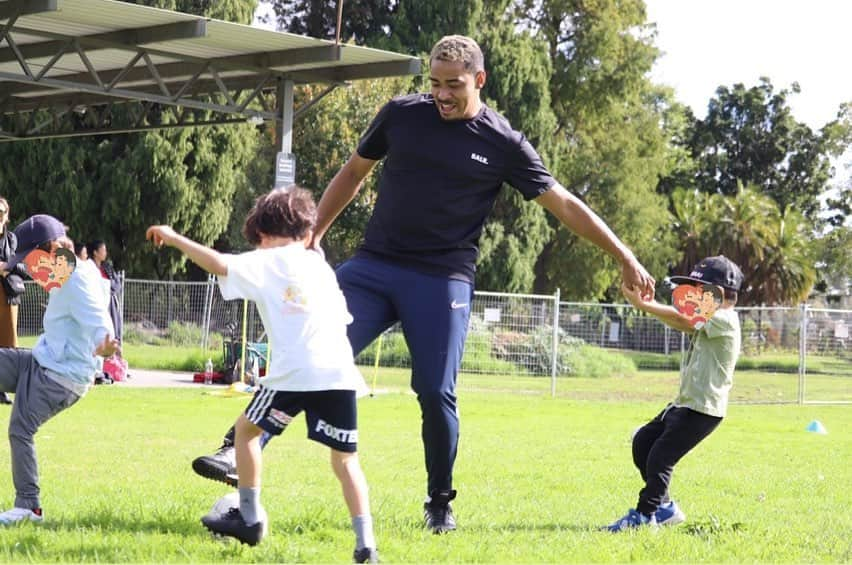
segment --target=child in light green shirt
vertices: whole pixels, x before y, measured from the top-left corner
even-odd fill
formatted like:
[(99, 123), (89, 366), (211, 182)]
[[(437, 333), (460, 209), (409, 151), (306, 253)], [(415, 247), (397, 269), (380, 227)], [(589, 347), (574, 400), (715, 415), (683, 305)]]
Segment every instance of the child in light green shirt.
[(674, 467), (681, 458), (718, 427), (725, 415), (736, 362), (740, 352), (741, 338), (739, 318), (734, 309), (743, 280), (740, 268), (723, 255), (704, 259), (696, 265), (688, 276), (671, 277), (671, 281), (678, 284), (699, 284), (703, 293), (713, 291), (724, 297), (718, 309), (707, 319), (697, 323), (691, 314), (643, 297), (634, 289), (622, 286), (622, 291), (633, 306), (654, 316), (671, 327), (691, 335), (690, 346), (680, 374), (681, 382), (677, 398), (652, 420), (637, 430), (632, 443), (633, 460), (645, 484), (641, 490), (636, 508), (605, 528), (614, 533), (646, 525), (673, 525), (685, 521), (685, 515), (669, 496), (669, 487)]

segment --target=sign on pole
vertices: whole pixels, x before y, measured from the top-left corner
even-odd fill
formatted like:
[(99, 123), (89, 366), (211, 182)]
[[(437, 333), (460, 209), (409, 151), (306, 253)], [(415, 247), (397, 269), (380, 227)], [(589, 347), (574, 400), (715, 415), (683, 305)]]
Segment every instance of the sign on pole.
[(278, 152), (276, 158), (275, 179), (274, 188), (283, 188), (295, 184), (296, 159), (293, 153)]

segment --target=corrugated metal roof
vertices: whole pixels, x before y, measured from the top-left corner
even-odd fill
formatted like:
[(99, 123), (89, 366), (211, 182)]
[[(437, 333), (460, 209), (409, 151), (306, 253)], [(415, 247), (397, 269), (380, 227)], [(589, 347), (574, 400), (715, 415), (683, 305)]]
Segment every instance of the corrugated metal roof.
[[(90, 97), (99, 95), (97, 90), (117, 77), (109, 95), (114, 101), (117, 90), (145, 85), (155, 89), (189, 80), (203, 64), (210, 63), (215, 72), (205, 71), (204, 80), (193, 83), (195, 95), (222, 90), (216, 83), (222, 77), (256, 77), (268, 73), (297, 82), (338, 82), (363, 78), (415, 74), (420, 70), (420, 60), (407, 55), (350, 45), (335, 46), (333, 41), (273, 31), (113, 0), (0, 0), (0, 101), (10, 98), (32, 100), (42, 97), (48, 100), (60, 93), (74, 92), (77, 82)], [(155, 79), (145, 58), (150, 60), (160, 78)], [(11, 20), (13, 24), (5, 38), (2, 34)], [(79, 54), (74, 45), (75, 40), (80, 45)]]

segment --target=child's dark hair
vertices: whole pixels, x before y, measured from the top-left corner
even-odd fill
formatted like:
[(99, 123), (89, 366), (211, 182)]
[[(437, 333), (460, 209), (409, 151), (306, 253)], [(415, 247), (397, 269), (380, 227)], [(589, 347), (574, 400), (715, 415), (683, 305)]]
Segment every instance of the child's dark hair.
[(737, 291), (725, 288), (723, 288), (724, 295), (724, 299), (727, 301), (736, 304), (738, 297)]
[(258, 245), (261, 240), (261, 234), (299, 239), (305, 238), (316, 223), (316, 206), (310, 191), (294, 185), (283, 189), (275, 189), (257, 198), (253, 207), (250, 211), (243, 227), (243, 234), (252, 245)]

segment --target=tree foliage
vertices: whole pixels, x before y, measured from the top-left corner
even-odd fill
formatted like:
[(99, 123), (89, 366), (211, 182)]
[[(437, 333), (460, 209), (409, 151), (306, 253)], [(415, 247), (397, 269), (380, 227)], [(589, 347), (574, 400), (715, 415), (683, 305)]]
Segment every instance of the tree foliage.
[(259, 0), (121, 0), (126, 2), (199, 15), (232, 22), (247, 24), (251, 22)]
[[(738, 183), (755, 186), (778, 203), (780, 210), (792, 205), (812, 220), (816, 220), (820, 207), (819, 197), (828, 187), (832, 172), (830, 159), (839, 155), (849, 144), (849, 120), (844, 114), (817, 133), (795, 119), (788, 104), (789, 97), (800, 90), (795, 82), (790, 89), (775, 90), (769, 79), (763, 77), (759, 85), (749, 88), (737, 83), (732, 87), (720, 86), (709, 103), (706, 119), (695, 120), (687, 143), (695, 163), (694, 186), (705, 192), (729, 195), (738, 193)], [(836, 209), (832, 216), (835, 222), (843, 223), (842, 211), (839, 217)]]
[(244, 166), (254, 152), (254, 136), (246, 135), (246, 125), (239, 128), (199, 128), (151, 133), (84, 138), (71, 142), (64, 140), (25, 142), (0, 145), (0, 179), (17, 221), (37, 212), (51, 213), (69, 225), (69, 236), (78, 240), (101, 239), (105, 241), (118, 268), (131, 268), (134, 276), (165, 276), (178, 274), (185, 262), (179, 255), (154, 251), (144, 238), (146, 226), (156, 223), (167, 223), (204, 244), (212, 244), (228, 224), (233, 196), (245, 186)]
[[(334, 39), (337, 31), (337, 22), (338, 0), (272, 0), (267, 2), (273, 9), (278, 29), (298, 34), (325, 39)], [(344, 0), (340, 33), (342, 42), (353, 41), (360, 44), (370, 43), (378, 37), (384, 35), (391, 12), (390, 3), (385, 0)]]
[[(658, 178), (666, 173), (670, 160), (666, 140), (660, 127), (659, 98), (664, 95), (649, 82), (647, 75), (656, 56), (656, 50), (644, 28), (644, 5), (640, 0), (626, 2), (607, 0), (592, 3), (575, 0), (525, 1), (522, 22), (536, 31), (546, 44), (554, 70), (550, 83), (552, 106), (558, 122), (557, 133), (560, 143), (560, 157), (553, 171), (564, 185), (584, 199), (639, 256), (653, 274), (661, 278), (674, 253), (667, 231), (669, 218), (666, 201), (655, 194)], [(549, 293), (558, 285), (564, 295), (573, 299), (616, 298), (620, 271), (610, 257), (560, 227), (538, 260), (536, 290)]]
[[(210, 127), (58, 140), (23, 142), (0, 145), (0, 182), (14, 213), (13, 222), (35, 213), (52, 213), (70, 226), (69, 236), (78, 240), (102, 239), (107, 243), (111, 257), (119, 269), (127, 269), (132, 276), (184, 276), (185, 260), (176, 253), (157, 251), (144, 239), (144, 231), (150, 224), (167, 223), (202, 243), (211, 244), (225, 231), (231, 216), (231, 207), (235, 196), (247, 190), (246, 168), (255, 152), (258, 140), (255, 128), (243, 125)], [(236, 21), (250, 22), (256, 0), (158, 0), (137, 3)], [(175, 123), (174, 112), (169, 108), (154, 106), (149, 110), (162, 124)]]
[(676, 234), (681, 246), (681, 260), (672, 271), (685, 274), (704, 257), (723, 254), (739, 265), (743, 272), (745, 281), (738, 300), (740, 305), (767, 305), (794, 304), (807, 298), (813, 288), (816, 278), (813, 247), (809, 243), (812, 224), (798, 212), (790, 208), (780, 212), (777, 203), (757, 188), (740, 186), (734, 195), (708, 194), (697, 190), (677, 189), (672, 195)]
[[(418, 55), (427, 61), (430, 48), (441, 36), (454, 33), (473, 36), (483, 48), (488, 75), (482, 98), (532, 141), (556, 179), (590, 205), (632, 249), (656, 278), (690, 268), (699, 258), (724, 252), (743, 266), (749, 285), (742, 297), (748, 303), (789, 303), (803, 298), (814, 284), (816, 261), (824, 286), (849, 281), (849, 229), (843, 225), (852, 210), (852, 192), (847, 187), (827, 193), (832, 159), (852, 144), (852, 106), (841, 106), (836, 119), (815, 132), (794, 119), (787, 103), (798, 87), (776, 91), (767, 78), (755, 87), (719, 87), (702, 121), (673, 99), (672, 91), (652, 84), (647, 76), (658, 53), (640, 0), (345, 0), (341, 40)], [(153, 251), (142, 239), (145, 225), (167, 221), (194, 238), (225, 250), (245, 249), (240, 227), (255, 197), (269, 189), (275, 154), (275, 128), (267, 125), (215, 127), (57, 141), (0, 145), (0, 178), (16, 219), (38, 212), (50, 212), (65, 220), (79, 239), (105, 238), (118, 265), (136, 276), (192, 275), (177, 254)], [(617, 299), (620, 270), (611, 258), (562, 227), (540, 207), (510, 189), (501, 192), (483, 231), (476, 287), (495, 290), (553, 292), (557, 286), (570, 299)], [(296, 121), (293, 129), (298, 181), (319, 195), (353, 150), (376, 111), (391, 97), (425, 89), (423, 77), (355, 82), (330, 94)], [(281, 30), (330, 39), (336, 34), (338, 0), (269, 0)], [(329, 259), (336, 263), (350, 256), (359, 244), (376, 195), (376, 173), (328, 231), (324, 244)], [(144, 4), (248, 24), (257, 5), (257, 0), (136, 0)], [(319, 95), (326, 85), (298, 85), (297, 107)], [(174, 119), (171, 109), (154, 107), (164, 122)]]
[(852, 226), (838, 226), (830, 231), (819, 241), (817, 266), (820, 277), (818, 287), (820, 291), (837, 293), (849, 295), (852, 290)]

